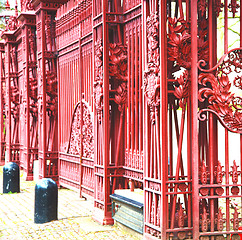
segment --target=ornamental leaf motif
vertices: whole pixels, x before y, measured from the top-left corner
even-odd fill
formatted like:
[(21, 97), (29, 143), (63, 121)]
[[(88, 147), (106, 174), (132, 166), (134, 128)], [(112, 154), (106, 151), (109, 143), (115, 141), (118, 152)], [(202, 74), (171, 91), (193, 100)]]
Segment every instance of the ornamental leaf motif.
[(188, 78), (188, 71), (184, 71), (184, 72), (177, 80), (177, 81), (179, 85), (178, 87), (175, 87), (174, 95), (179, 99), (179, 105), (181, 108), (185, 108), (186, 104), (186, 100), (189, 95), (189, 92), (190, 82)]
[[(118, 82), (115, 94), (115, 101), (118, 105), (119, 112), (120, 110), (121, 112), (127, 100), (127, 82), (128, 78), (127, 73), (127, 47), (119, 43), (118, 44), (114, 43), (109, 43), (109, 75), (112, 79), (112, 81)], [(95, 44), (95, 70), (94, 93), (94, 97), (95, 107), (97, 112), (98, 122), (101, 123), (103, 108), (103, 48), (102, 39), (98, 39)]]
[[(226, 54), (222, 57), (223, 61), (218, 63), (215, 68), (209, 70), (201, 70), (205, 72), (202, 72), (199, 76), (198, 80), (199, 84), (204, 85), (199, 91), (199, 101), (204, 102), (206, 98), (208, 102), (208, 109), (202, 109), (199, 114), (201, 115), (203, 112), (208, 111), (212, 112), (217, 115), (222, 124), (231, 131), (236, 132), (242, 132), (242, 99), (240, 96), (236, 96), (231, 90), (232, 84), (240, 89), (241, 89), (240, 80), (242, 72), (242, 53), (241, 49), (235, 49)], [(234, 81), (230, 81), (229, 77), (233, 77)], [(210, 73), (215, 69), (216, 70), (214, 74)], [(236, 78), (233, 74), (237, 74)]]
[(127, 47), (122, 45), (123, 44), (110, 43), (109, 48), (110, 51), (109, 56), (109, 73), (111, 77), (114, 77), (119, 80), (126, 81), (127, 81)]
[[(168, 20), (169, 33), (168, 34), (168, 59), (173, 62), (174, 69), (178, 69), (185, 68), (185, 72), (177, 80), (174, 87), (174, 94), (179, 100), (179, 104), (181, 108), (185, 108), (186, 104), (187, 97), (189, 96), (190, 80), (191, 58), (191, 36), (190, 23), (184, 19), (180, 18), (179, 19), (170, 17)], [(208, 34), (207, 25), (207, 21), (204, 17), (199, 22), (200, 27), (198, 31), (198, 59), (208, 59), (208, 49), (207, 32)], [(207, 5), (206, 1), (201, 1), (199, 6), (201, 11), (202, 11), (202, 15), (205, 15), (205, 10)]]
[[(175, 66), (182, 67), (189, 71), (191, 67), (191, 36), (190, 23), (184, 19), (178, 18), (180, 19), (174, 18), (168, 18), (168, 25), (169, 29), (168, 40), (168, 59), (174, 62)], [(208, 60), (208, 45), (207, 36), (208, 32), (207, 25), (207, 19), (203, 18), (203, 19), (199, 21), (198, 40), (198, 59)]]
[(122, 111), (127, 100), (127, 82), (128, 78), (127, 69), (127, 47), (122, 45), (123, 44), (115, 44), (117, 43), (111, 44), (110, 42), (109, 49), (109, 74), (113, 79), (113, 80), (118, 82), (118, 85), (116, 89), (115, 96), (115, 101), (118, 105), (118, 108), (120, 112)]

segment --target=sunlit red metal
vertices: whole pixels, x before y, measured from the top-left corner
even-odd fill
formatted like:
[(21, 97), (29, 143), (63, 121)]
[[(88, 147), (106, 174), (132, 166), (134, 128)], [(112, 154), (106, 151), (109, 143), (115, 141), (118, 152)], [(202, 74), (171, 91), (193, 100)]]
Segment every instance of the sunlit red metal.
[[(59, 185), (80, 191), (80, 196), (94, 198), (94, 209), (93, 218), (103, 224), (113, 224), (110, 194), (116, 189), (132, 187), (144, 189), (144, 239), (193, 239), (214, 240), (238, 237), (241, 231), (242, 167), (242, 112), (240, 91), (242, 84), (242, 39), (239, 35), (237, 47), (230, 47), (229, 25), (232, 18), (240, 19), (242, 12), (241, 1), (199, 0), (179, 0), (175, 1), (145, 0), (93, 0), (21, 0), (21, 14), (17, 15), (16, 6), (14, 15), (9, 18), (0, 45), (0, 101), (0, 146), (0, 165), (11, 160), (19, 163), (29, 181), (33, 178), (34, 163), (40, 162), (39, 177), (52, 177)], [(222, 22), (223, 43), (219, 42), (217, 27)], [(223, 45), (222, 54), (217, 49), (217, 45)], [(242, 31), (242, 22), (238, 21), (238, 28)], [(231, 138), (237, 139), (232, 145)]]

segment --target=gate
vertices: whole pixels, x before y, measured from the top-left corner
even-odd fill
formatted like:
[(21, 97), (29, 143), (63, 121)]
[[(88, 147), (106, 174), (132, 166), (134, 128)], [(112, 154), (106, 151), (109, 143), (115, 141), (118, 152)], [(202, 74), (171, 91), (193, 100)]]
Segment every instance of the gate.
[(93, 67), (92, 16), (92, 6), (91, 1), (70, 1), (58, 9), (57, 14), (57, 48), (59, 52), (58, 60), (59, 66), (59, 93), (61, 97), (59, 107), (59, 116), (60, 156), (60, 185), (80, 191), (81, 196), (90, 197), (94, 197), (94, 184), (93, 180), (94, 174), (94, 151), (93, 100), (92, 96), (93, 92), (93, 74), (92, 76)]
[[(159, 238), (164, 239), (222, 239), (229, 238), (233, 234), (234, 240), (239, 229), (241, 201), (241, 178), (240, 174), (241, 164), (240, 110), (241, 98), (239, 94), (240, 85), (241, 73), (241, 51), (239, 44), (229, 51), (229, 24), (233, 26), (232, 19), (241, 17), (238, 11), (239, 6), (234, 0), (230, 3), (218, 1), (169, 1), (165, 2), (151, 1), (145, 1), (143, 6), (145, 39), (144, 48), (144, 64), (145, 125), (146, 147), (144, 155), (145, 160), (144, 175), (145, 207), (145, 235), (147, 239)], [(224, 33), (222, 58), (217, 63), (217, 57), (222, 54), (217, 50), (217, 45), (221, 45), (217, 33), (217, 27), (222, 22), (223, 29), (219, 31)], [(236, 139), (236, 146), (231, 145), (232, 139)], [(237, 28), (242, 26), (239, 21)]]
[(7, 28), (2, 35), (4, 42), (0, 44), (0, 72), (1, 76), (0, 97), (0, 165), (7, 161), (15, 161), (24, 169), (28, 180), (33, 178), (33, 160), (40, 160), (40, 177), (51, 177), (60, 185), (80, 191), (80, 196), (94, 198), (94, 219), (103, 224), (113, 224), (111, 195), (116, 189), (129, 187), (129, 183), (144, 190), (144, 239), (198, 239), (207, 240), (238, 239), (241, 224), (242, 194), (242, 103), (242, 73), (242, 24), (240, 20), (242, 12), (242, 1), (231, 0), (165, 0), (93, 0), (35, 0), (22, 2), (22, 13), (9, 18)]

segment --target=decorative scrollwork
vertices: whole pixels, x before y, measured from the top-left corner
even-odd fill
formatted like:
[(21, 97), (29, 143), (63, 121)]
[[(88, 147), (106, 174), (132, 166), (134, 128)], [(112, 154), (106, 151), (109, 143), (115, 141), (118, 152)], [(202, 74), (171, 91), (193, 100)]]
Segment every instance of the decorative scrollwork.
[(201, 11), (201, 15), (204, 16), (205, 15), (208, 4), (206, 1), (207, 0), (200, 0), (198, 3), (199, 10)]
[(201, 221), (200, 219), (201, 228), (202, 232), (207, 232), (209, 227), (210, 220), (208, 216), (210, 214), (208, 214), (205, 206), (203, 206), (203, 211), (201, 215)]
[(223, 181), (224, 171), (222, 170), (223, 166), (222, 166), (220, 161), (218, 161), (218, 164), (217, 169), (215, 173), (216, 177), (216, 181), (218, 184), (222, 184)]
[(118, 86), (118, 88), (116, 90), (115, 97), (115, 101), (118, 105), (118, 108), (120, 112), (122, 111), (127, 100), (127, 83), (123, 82)]
[(29, 96), (31, 100), (30, 107), (30, 111), (33, 117), (37, 117), (38, 109), (37, 104), (38, 100), (37, 95), (38, 97), (38, 93), (37, 90), (38, 92), (37, 79), (35, 78), (29, 78)]
[(222, 13), (222, 7), (223, 9), (224, 5), (221, 1), (222, 0), (215, 0), (214, 3), (214, 8), (218, 18), (219, 15), (221, 11)]
[[(83, 101), (77, 104), (73, 114), (69, 144), (67, 152), (68, 153), (76, 155), (80, 155), (82, 150), (82, 156), (86, 158), (90, 158), (93, 159), (94, 155), (94, 139), (93, 126), (93, 122), (90, 109), (89, 108), (87, 103)], [(84, 119), (83, 120), (82, 125), (81, 124), (80, 118)], [(81, 103), (82, 105), (82, 113), (81, 110)]]
[(230, 5), (229, 3), (228, 7), (232, 13), (233, 15), (233, 19), (235, 17), (235, 13), (236, 13), (238, 8), (240, 7), (236, 0), (231, 0)]
[(115, 97), (115, 101), (118, 105), (118, 108), (120, 112), (122, 111), (127, 100), (127, 82), (128, 78), (127, 73), (127, 47), (122, 45), (123, 44), (110, 44), (109, 46), (110, 50), (109, 57), (109, 74), (114, 80), (118, 81), (118, 86), (116, 90)]
[(217, 225), (217, 229), (218, 231), (222, 231), (224, 226), (224, 224), (226, 221), (223, 217), (224, 213), (222, 213), (222, 209), (220, 208), (218, 209), (217, 218), (216, 217), (215, 222)]
[[(169, 60), (174, 62), (177, 66), (185, 68), (187, 70), (191, 70), (191, 44), (190, 23), (183, 19), (172, 18), (168, 18), (169, 29), (168, 40), (168, 50)], [(208, 42), (206, 37), (208, 32), (207, 27), (207, 19), (202, 19), (199, 24), (200, 28), (198, 32), (198, 59), (208, 60)]]
[(169, 47), (168, 48), (168, 53), (169, 57), (168, 59), (175, 62), (175, 64), (186, 69), (190, 69), (191, 67), (191, 42), (190, 27), (187, 21), (186, 21), (182, 19), (172, 18), (168, 18), (169, 29), (168, 40)]
[(233, 184), (237, 184), (239, 175), (240, 175), (240, 171), (238, 171), (238, 165), (237, 167), (236, 162), (234, 159), (233, 164), (233, 166), (231, 166), (232, 170), (230, 173), (230, 176), (232, 176), (232, 180)]
[(23, 12), (30, 11), (34, 10), (34, 8), (31, 0), (21, 0), (21, 11)]
[[(121, 112), (127, 100), (127, 47), (120, 44), (112, 43), (114, 44), (109, 44), (109, 76), (112, 77), (112, 81), (118, 82), (117, 87), (115, 94), (115, 101), (118, 105), (119, 112), (120, 110)], [(101, 123), (103, 107), (103, 51), (102, 40), (100, 39), (95, 42), (95, 70), (94, 93), (94, 98), (96, 110), (97, 112), (98, 122)]]
[(185, 213), (184, 208), (183, 208), (181, 203), (179, 204), (178, 215), (178, 226), (179, 228), (183, 228), (185, 224)]
[(153, 125), (155, 122), (155, 112), (157, 108), (160, 104), (160, 97), (159, 93), (160, 85), (160, 65), (159, 42), (159, 19), (157, 11), (156, 13), (151, 14), (147, 19), (147, 27), (148, 49), (148, 67), (145, 72), (144, 77), (144, 93), (147, 99), (147, 102), (150, 109), (151, 121)]
[(200, 180), (202, 184), (207, 184), (208, 177), (208, 173), (206, 164), (204, 160), (202, 162), (201, 171), (200, 169), (201, 173)]
[(126, 81), (127, 81), (127, 47), (122, 45), (123, 44), (115, 44), (117, 43), (111, 44), (110, 42), (109, 47), (110, 52), (109, 57), (109, 73), (111, 77), (114, 77), (119, 80)]
[(6, 29), (4, 30), (9, 31), (15, 31), (17, 29), (18, 25), (18, 21), (16, 16), (10, 16), (10, 17), (7, 22)]
[(11, 81), (11, 87), (10, 85), (11, 93), (11, 104), (13, 104), (13, 106), (11, 107), (12, 111), (11, 109), (11, 114), (12, 114), (14, 119), (16, 120), (19, 119), (19, 109), (20, 105), (19, 100), (19, 87)]
[(94, 97), (95, 107), (97, 112), (98, 122), (101, 123), (103, 107), (103, 51), (102, 40), (100, 39), (96, 41), (95, 46), (95, 71), (94, 90)]
[(83, 108), (83, 115), (82, 113), (83, 119), (83, 124), (81, 132), (82, 132), (82, 156), (88, 158), (94, 158), (94, 135), (93, 128), (94, 130), (93, 122), (90, 109), (89, 108), (87, 104), (88, 103), (83, 102), (82, 104)]
[[(186, 100), (189, 95), (190, 80), (191, 58), (191, 44), (190, 23), (183, 19), (172, 18), (168, 18), (169, 33), (168, 36), (168, 59), (173, 62), (174, 69), (178, 67), (179, 69), (184, 68), (186, 69), (183, 73), (177, 80), (174, 87), (174, 94), (179, 100), (179, 104), (181, 108), (185, 108), (186, 104)], [(200, 28), (198, 32), (198, 59), (204, 58), (208, 60), (208, 43), (206, 35), (207, 35), (207, 21), (204, 17), (200, 22)], [(199, 7), (202, 15), (205, 15), (206, 8), (207, 6), (206, 1), (201, 1)]]
[(57, 77), (56, 73), (51, 71), (47, 71), (46, 74), (46, 91), (47, 97), (46, 101), (47, 105), (46, 109), (48, 113), (48, 116), (56, 116), (56, 114), (58, 106), (57, 89)]
[(232, 213), (233, 215), (233, 219), (232, 217), (231, 221), (233, 224), (233, 228), (236, 232), (239, 228), (239, 223), (240, 223), (242, 219), (240, 218), (239, 217), (240, 212), (239, 214), (237, 207), (234, 208), (234, 213)]
[[(235, 96), (235, 94), (231, 92), (231, 83), (229, 78), (230, 74), (234, 75), (235, 73), (240, 74), (242, 73), (242, 53), (241, 49), (235, 49), (222, 57), (223, 60), (220, 65), (218, 64), (213, 68), (209, 70), (203, 70), (203, 73), (200, 74), (198, 80), (200, 85), (207, 86), (199, 89), (199, 101), (204, 102), (206, 98), (209, 104), (208, 109), (204, 109), (200, 110), (200, 115), (205, 112), (208, 111), (216, 114), (223, 125), (228, 129), (233, 132), (242, 132), (242, 112), (241, 97)], [(235, 77), (233, 82), (235, 86), (241, 88), (240, 83), (240, 76)], [(217, 67), (215, 74), (209, 73), (216, 69)]]
[(235, 84), (233, 85), (240, 89), (242, 90), (242, 76), (236, 76), (233, 82)]

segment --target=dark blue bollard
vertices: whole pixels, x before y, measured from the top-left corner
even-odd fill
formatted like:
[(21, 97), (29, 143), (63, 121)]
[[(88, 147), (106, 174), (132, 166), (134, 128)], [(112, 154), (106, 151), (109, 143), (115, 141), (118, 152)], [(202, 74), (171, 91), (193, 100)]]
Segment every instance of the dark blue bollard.
[(37, 223), (44, 223), (49, 222), (53, 220), (57, 220), (58, 219), (57, 215), (58, 195), (58, 188), (56, 182), (49, 178), (44, 178), (37, 183), (35, 187), (35, 205), (34, 222)]
[(3, 193), (19, 193), (20, 191), (20, 172), (19, 167), (16, 163), (12, 162), (8, 162), (3, 168)]

